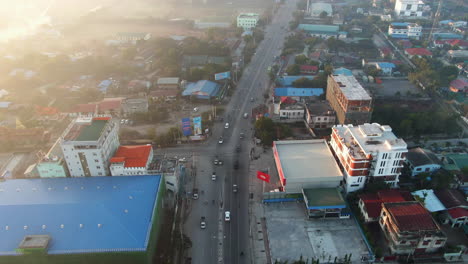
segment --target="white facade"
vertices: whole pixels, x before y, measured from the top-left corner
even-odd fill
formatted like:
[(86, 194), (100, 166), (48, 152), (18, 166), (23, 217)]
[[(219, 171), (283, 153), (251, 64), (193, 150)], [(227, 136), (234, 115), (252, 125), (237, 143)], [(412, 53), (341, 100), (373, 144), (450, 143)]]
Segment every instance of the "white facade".
[(69, 172), (70, 176), (74, 177), (97, 176), (109, 176), (109, 160), (119, 146), (118, 127), (118, 123), (113, 121), (110, 116), (94, 118), (92, 117), (80, 117), (74, 120), (65, 131), (60, 140), (60, 143)]
[(396, 0), (395, 5), (395, 15), (399, 17), (422, 17), (423, 15), (424, 2), (420, 0)]
[(257, 24), (259, 19), (259, 14), (255, 13), (241, 13), (237, 18), (237, 27), (241, 27), (245, 30), (249, 30), (256, 27)]
[(400, 38), (403, 37), (418, 39), (421, 37), (422, 33), (422, 26), (419, 25), (415, 23), (392, 23), (391, 25), (390, 23), (388, 30), (388, 34), (393, 37), (399, 36)]
[(121, 162), (111, 162), (110, 169), (111, 175), (114, 176), (121, 176), (142, 175), (146, 175), (151, 174), (147, 172), (150, 164), (151, 164), (153, 156), (153, 150), (151, 147), (150, 152), (148, 158), (144, 167), (129, 166), (125, 166), (125, 160)]
[(294, 105), (290, 106), (280, 107), (279, 112), (280, 119), (286, 119), (291, 121), (294, 120), (300, 121), (304, 119), (304, 115), (305, 111), (304, 107), (301, 105)]

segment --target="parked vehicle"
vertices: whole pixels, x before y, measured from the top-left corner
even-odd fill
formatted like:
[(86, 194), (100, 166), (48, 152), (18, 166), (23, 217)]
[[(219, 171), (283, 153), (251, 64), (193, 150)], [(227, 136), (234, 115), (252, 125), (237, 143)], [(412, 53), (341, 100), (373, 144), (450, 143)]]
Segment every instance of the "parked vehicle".
[(193, 199), (196, 200), (199, 198), (198, 189), (194, 188), (196, 189), (193, 189)]
[(234, 166), (233, 166), (235, 170), (239, 169), (239, 161), (237, 160), (234, 162)]
[(242, 131), (240, 134), (240, 139), (243, 139), (245, 135)]
[(200, 221), (200, 225), (201, 229), (205, 229), (206, 227), (206, 223), (205, 218), (206, 217), (202, 216)]
[(238, 192), (238, 188), (237, 184), (234, 184), (233, 187), (233, 192), (236, 193)]
[(229, 123), (226, 123), (225, 125), (225, 129), (228, 129), (229, 127)]
[(230, 211), (225, 211), (225, 221), (228, 222), (230, 221)]
[(217, 173), (213, 172), (211, 177), (214, 182), (216, 179), (216, 174)]
[(223, 144), (224, 141), (222, 136), (221, 136), (218, 141), (219, 144)]
[(215, 164), (213, 165), (218, 165), (219, 164), (219, 160), (217, 159), (215, 159), (213, 163)]
[(248, 113), (244, 113), (243, 118), (246, 119), (248, 118)]

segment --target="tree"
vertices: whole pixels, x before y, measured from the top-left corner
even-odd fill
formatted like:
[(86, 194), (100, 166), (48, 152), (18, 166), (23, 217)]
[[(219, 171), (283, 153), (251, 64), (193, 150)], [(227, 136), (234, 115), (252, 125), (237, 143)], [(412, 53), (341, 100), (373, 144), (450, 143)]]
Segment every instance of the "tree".
[(304, 64), (308, 64), (309, 61), (308, 57), (302, 54), (301, 55), (297, 55), (295, 58), (295, 64), (304, 65)]
[(321, 18), (319, 19), (323, 19), (327, 18), (328, 14), (326, 11), (322, 11), (319, 16)]
[(255, 123), (255, 136), (261, 140), (263, 145), (271, 145), (274, 139), (275, 127), (274, 123), (270, 118), (264, 117), (260, 117)]
[(377, 69), (377, 67), (372, 65), (372, 66), (367, 67), (366, 72), (367, 74), (372, 76), (374, 77), (379, 76), (382, 72), (382, 70), (381, 69)]
[(299, 75), (300, 73), (300, 65), (296, 64), (292, 64), (287, 67), (286, 71), (288, 75)]

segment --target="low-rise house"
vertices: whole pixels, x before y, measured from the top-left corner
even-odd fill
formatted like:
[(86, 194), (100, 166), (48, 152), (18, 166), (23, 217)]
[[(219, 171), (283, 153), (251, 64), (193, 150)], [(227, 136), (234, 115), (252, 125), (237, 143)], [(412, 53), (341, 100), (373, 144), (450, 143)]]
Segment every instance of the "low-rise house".
[(323, 94), (323, 89), (321, 88), (304, 88), (284, 87), (279, 87), (274, 89), (274, 96), (277, 97), (289, 97), (295, 100), (300, 101), (305, 101), (310, 98), (315, 96), (319, 96)]
[(342, 75), (349, 76), (353, 76), (353, 75), (352, 71), (346, 68), (340, 67), (341, 68), (337, 68), (333, 70), (333, 74), (336, 75)]
[(148, 168), (152, 161), (153, 157), (153, 150), (151, 145), (137, 145), (133, 146), (120, 146), (113, 157), (110, 160), (110, 171), (112, 176), (118, 176), (141, 175), (148, 175)]
[(128, 84), (128, 86), (127, 87), (130, 92), (141, 91), (148, 91), (151, 87), (151, 82), (143, 80), (131, 80)]
[(463, 225), (468, 223), (468, 203), (466, 200), (465, 196), (461, 191), (454, 189), (442, 189), (440, 190), (436, 190), (435, 193), (438, 198), (441, 202), (447, 209), (442, 216), (444, 223), (449, 224), (453, 227), (462, 227)]
[(327, 39), (331, 37), (334, 37), (338, 39), (342, 39), (347, 37), (347, 32), (345, 32), (339, 31), (339, 26), (333, 25), (329, 25), (309, 24), (299, 24), (298, 26), (298, 30), (304, 31), (310, 35), (310, 36), (317, 37), (325, 39)]
[(450, 91), (457, 93), (461, 93), (468, 92), (468, 82), (466, 79), (462, 78), (458, 78), (450, 82), (450, 86), (449, 87)]
[(386, 47), (381, 47), (383, 48), (379, 48), (379, 52), (381, 57), (384, 58), (388, 58), (392, 59), (394, 58), (394, 54), (392, 50), (390, 49), (392, 48)]
[(419, 39), (422, 34), (422, 27), (419, 25), (415, 23), (397, 22), (395, 22), (390, 24), (388, 30), (388, 34), (393, 38), (410, 38)]
[(421, 203), (428, 211), (432, 213), (435, 212), (445, 211), (446, 209), (435, 193), (434, 190), (430, 189), (421, 189), (423, 190), (418, 190), (411, 193), (416, 200), (421, 202)]
[(451, 208), (453, 209), (448, 209), (445, 215), (446, 220), (451, 226), (453, 228), (463, 227), (464, 225), (468, 224), (468, 209), (464, 208)]
[(177, 77), (162, 77), (157, 80), (157, 88), (160, 89), (179, 89), (180, 85), (180, 79)]
[(170, 101), (175, 101), (180, 93), (176, 90), (154, 90), (156, 91), (152, 91), (149, 93), (149, 97), (153, 100), (163, 100), (167, 102)]
[(122, 33), (117, 33), (115, 37), (115, 40), (120, 43), (127, 43), (135, 45), (138, 41), (151, 39), (152, 35), (150, 33), (138, 32), (120, 32)]
[(314, 78), (314, 76), (306, 75), (286, 75), (278, 78), (277, 81), (278, 82), (280, 86), (289, 87), (293, 86), (293, 83), (297, 80), (304, 78), (311, 80), (315, 79)]
[(122, 105), (125, 98), (121, 97), (115, 98), (105, 98), (100, 102), (84, 104), (79, 104), (73, 107), (71, 111), (69, 111), (69, 115), (73, 116), (84, 115), (89, 116), (101, 114), (106, 115), (111, 115), (115, 117), (120, 117), (122, 113)]
[(311, 65), (301, 65), (300, 68), (300, 73), (304, 75), (313, 75), (317, 73), (319, 68), (317, 67), (319, 66)]
[(300, 122), (304, 120), (304, 114), (305, 110), (304, 109), (304, 105), (300, 103), (281, 103), (277, 106), (279, 107), (278, 112), (280, 120), (281, 123), (281, 121), (288, 122)]
[(376, 68), (381, 70), (382, 71), (382, 75), (388, 76), (392, 75), (393, 71), (396, 67), (397, 66), (393, 63), (385, 62), (379, 62), (377, 63), (376, 64)]
[(384, 203), (382, 207), (379, 224), (387, 240), (390, 251), (394, 254), (408, 254), (417, 255), (436, 252), (446, 244), (447, 238), (445, 234), (431, 215), (419, 202), (414, 201), (412, 202)]
[(219, 95), (220, 89), (220, 85), (214, 82), (206, 80), (202, 80), (193, 83), (189, 83), (187, 84), (185, 89), (182, 93), (182, 96), (189, 96), (194, 97), (200, 99), (211, 99)]
[(132, 98), (130, 99), (126, 99), (123, 104), (122, 107), (124, 115), (124, 116), (128, 117), (133, 114), (136, 113), (147, 113), (149, 105), (148, 100), (147, 98)]
[(418, 147), (418, 148), (409, 149), (407, 155), (407, 162), (411, 171), (411, 174), (413, 177), (419, 174), (424, 172), (426, 173), (430, 173), (440, 169), (442, 164), (435, 154), (428, 150), (424, 149)]
[(378, 221), (379, 217), (381, 213), (382, 204), (385, 203), (403, 202), (408, 201), (412, 201), (414, 200), (409, 192), (405, 191), (395, 190), (381, 190), (376, 193), (364, 194), (360, 195), (358, 205), (365, 222), (373, 222)]
[(305, 115), (305, 119), (310, 128), (317, 129), (326, 129), (330, 128), (334, 126), (336, 122), (336, 116), (335, 112), (328, 103), (327, 101), (317, 101), (315, 102), (307, 103), (305, 108), (306, 112)]
[(410, 59), (414, 57), (414, 56), (421, 57), (425, 56), (428, 57), (432, 57), (432, 52), (424, 48), (406, 48), (404, 52)]
[(460, 62), (468, 59), (468, 50), (451, 50), (447, 51), (447, 56), (450, 61), (455, 62)]

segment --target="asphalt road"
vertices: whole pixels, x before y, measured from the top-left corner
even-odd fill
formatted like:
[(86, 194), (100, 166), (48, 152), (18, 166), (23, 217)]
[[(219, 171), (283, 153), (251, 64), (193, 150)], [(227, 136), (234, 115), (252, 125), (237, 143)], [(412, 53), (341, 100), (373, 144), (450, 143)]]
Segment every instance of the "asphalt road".
[[(192, 156), (196, 172), (196, 177), (187, 177), (186, 184), (187, 191), (197, 187), (200, 196), (198, 200), (189, 199), (188, 215), (184, 227), (184, 232), (192, 239), (191, 257), (194, 264), (224, 263), (228, 264), (253, 263), (250, 252), (248, 204), (249, 194), (249, 152), (252, 146), (252, 131), (253, 125), (250, 121), (251, 108), (264, 101), (263, 95), (269, 85), (269, 78), (267, 72), (268, 67), (272, 65), (275, 56), (280, 55), (285, 37), (288, 33), (288, 24), (296, 7), (296, 1), (288, 1), (279, 10), (271, 24), (266, 27), (264, 40), (260, 43), (256, 53), (242, 75), (235, 92), (226, 106), (223, 123), (218, 122), (214, 127), (213, 135), (209, 141), (204, 144), (187, 146), (159, 151), (170, 155), (187, 156)], [(215, 166), (212, 161), (217, 157), (225, 163), (221, 166)], [(203, 215), (206, 219), (206, 229), (200, 229), (200, 221)], [(230, 211), (231, 219), (228, 223), (224, 218), (225, 211)], [(222, 135), (224, 139), (224, 144), (218, 144), (218, 138)], [(239, 192), (233, 193), (233, 184), (237, 184)], [(237, 159), (240, 168), (234, 170), (234, 164)], [(245, 139), (240, 139), (240, 132), (245, 132)], [(211, 176), (214, 171), (216, 175), (216, 180), (212, 180)], [(249, 114), (249, 119), (243, 117), (244, 112)], [(229, 122), (229, 128), (224, 128), (226, 122)], [(236, 151), (236, 146), (240, 146), (240, 152)], [(249, 99), (254, 97), (254, 103)]]

